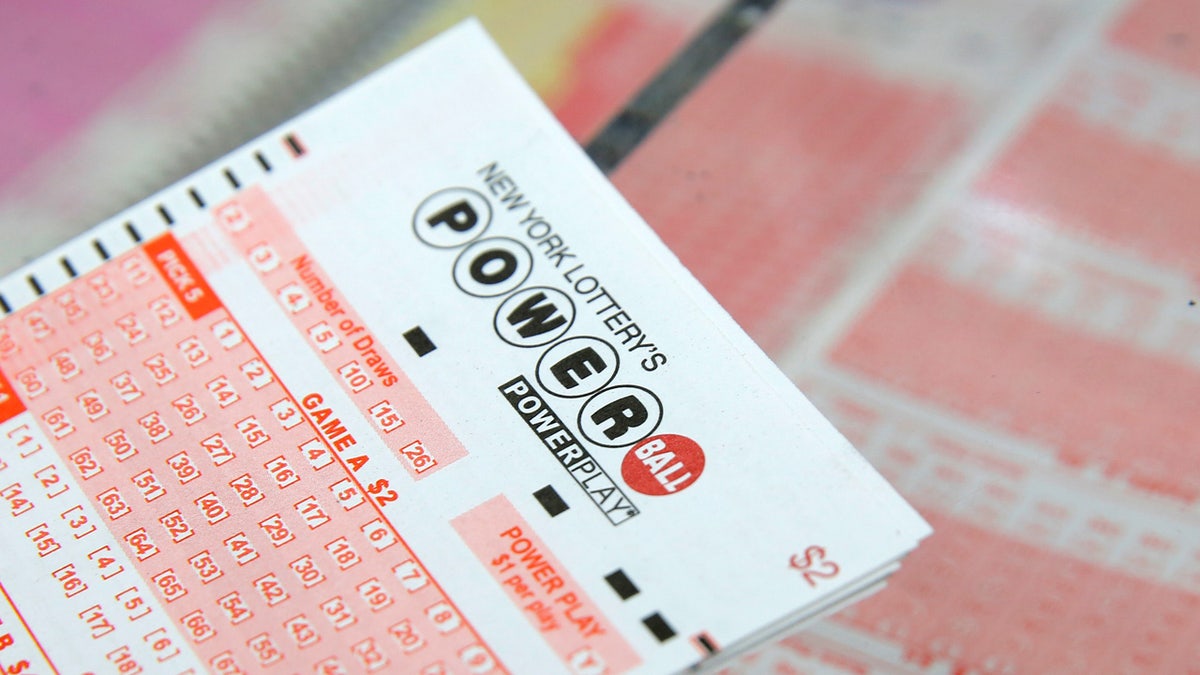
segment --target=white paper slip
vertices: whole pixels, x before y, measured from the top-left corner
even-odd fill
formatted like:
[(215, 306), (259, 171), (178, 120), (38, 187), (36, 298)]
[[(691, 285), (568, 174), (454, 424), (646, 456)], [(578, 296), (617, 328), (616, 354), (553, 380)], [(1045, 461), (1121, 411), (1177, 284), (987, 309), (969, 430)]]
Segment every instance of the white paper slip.
[(930, 529), (793, 387), (695, 281), (583, 155), (476, 24), (466, 22), (326, 103), (0, 281), (0, 642), (0, 672), (144, 672), (663, 673), (707, 663), (875, 587)]

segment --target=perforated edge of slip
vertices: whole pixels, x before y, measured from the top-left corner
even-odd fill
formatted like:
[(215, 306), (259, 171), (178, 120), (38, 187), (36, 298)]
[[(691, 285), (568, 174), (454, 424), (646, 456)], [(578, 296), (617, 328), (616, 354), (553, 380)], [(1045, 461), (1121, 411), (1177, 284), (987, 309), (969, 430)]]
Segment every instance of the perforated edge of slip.
[(294, 162), (308, 153), (307, 147), (293, 131), (273, 132), (227, 155), (176, 183), (156, 193), (62, 244), (0, 279), (0, 318), (11, 314), (98, 268), (108, 261), (209, 210), (211, 206), (231, 197), (282, 167)]

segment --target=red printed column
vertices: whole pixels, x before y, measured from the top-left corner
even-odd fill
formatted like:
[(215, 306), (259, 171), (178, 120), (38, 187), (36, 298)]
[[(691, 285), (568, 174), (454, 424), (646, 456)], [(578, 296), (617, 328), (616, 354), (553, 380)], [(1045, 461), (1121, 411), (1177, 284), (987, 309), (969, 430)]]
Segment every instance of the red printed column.
[(0, 370), (0, 423), (5, 422), (20, 414), (25, 411), (24, 405), (20, 400), (15, 391), (8, 380), (5, 376), (3, 370)]
[(412, 478), (420, 480), (468, 453), (365, 322), (261, 189), (250, 189), (217, 209), (217, 221), (272, 295), (276, 298), (293, 324), (366, 417), (371, 420), (381, 440), (396, 453)]

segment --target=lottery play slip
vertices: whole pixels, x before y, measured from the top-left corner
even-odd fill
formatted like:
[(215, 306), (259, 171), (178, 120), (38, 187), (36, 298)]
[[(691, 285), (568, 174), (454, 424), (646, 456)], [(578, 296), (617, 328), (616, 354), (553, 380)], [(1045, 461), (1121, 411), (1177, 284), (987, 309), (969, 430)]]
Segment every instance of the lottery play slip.
[(312, 111), (91, 230), (0, 282), (0, 672), (6, 673), (619, 673), (662, 673), (719, 665), (725, 657), (877, 589), (930, 529), (846, 442), (699, 286), (567, 136), (476, 24), (468, 21)]

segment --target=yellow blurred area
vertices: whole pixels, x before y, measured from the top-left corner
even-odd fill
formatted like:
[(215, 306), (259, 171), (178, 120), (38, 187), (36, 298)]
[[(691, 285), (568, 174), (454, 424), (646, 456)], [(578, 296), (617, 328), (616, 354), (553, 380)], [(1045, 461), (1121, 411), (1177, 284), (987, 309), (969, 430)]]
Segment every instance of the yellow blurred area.
[(478, 18), (515, 66), (549, 106), (553, 107), (572, 80), (571, 70), (581, 43), (613, 11), (610, 4), (592, 0), (576, 0), (550, 3), (533, 0), (458, 0), (440, 4), (426, 19), (374, 65), (382, 65), (469, 16)]

